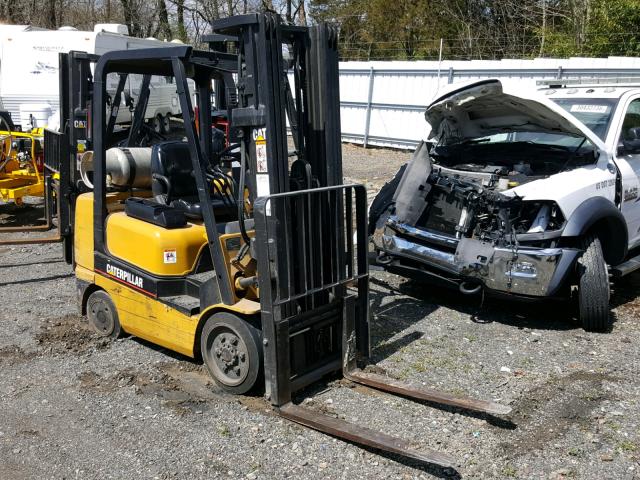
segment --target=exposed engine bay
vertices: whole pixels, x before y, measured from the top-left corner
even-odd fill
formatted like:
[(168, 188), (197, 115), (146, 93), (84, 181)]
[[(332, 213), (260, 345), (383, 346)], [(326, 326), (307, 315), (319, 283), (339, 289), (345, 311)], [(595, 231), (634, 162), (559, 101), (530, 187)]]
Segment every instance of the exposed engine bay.
[(439, 165), (462, 171), (492, 174), (501, 177), (508, 177), (512, 184), (516, 185), (547, 177), (577, 166), (595, 163), (594, 150), (589, 145), (581, 144), (577, 147), (543, 144), (517, 139), (522, 134), (513, 134), (515, 140), (506, 142), (484, 143), (489, 138), (461, 142), (448, 145), (436, 145), (430, 152), (433, 163)]
[(478, 154), (461, 157), (453, 147), (435, 147), (430, 150), (424, 142), (419, 146), (400, 179), (389, 207), (376, 223), (373, 239), (375, 245), (386, 254), (416, 261), (443, 271), (462, 282), (487, 285), (495, 289), (518, 293), (544, 295), (563, 250), (556, 247), (565, 219), (555, 202), (527, 201), (516, 193), (517, 186), (554, 175), (569, 161), (593, 162), (593, 153), (585, 153), (580, 159), (564, 149), (528, 152), (524, 154), (515, 152), (510, 161), (496, 160), (495, 147), (489, 160), (480, 160), (491, 151), (485, 145), (463, 150), (481, 150)]
[(425, 151), (420, 153), (424, 158), (413, 157), (410, 176), (418, 177), (421, 171), (424, 181), (419, 185), (400, 184), (396, 192), (395, 216), (398, 222), (457, 239), (471, 238), (492, 243), (497, 246), (515, 245), (527, 241), (526, 234), (556, 231), (563, 226), (564, 220), (562, 213), (555, 205), (543, 202), (526, 202), (514, 192), (508, 191), (520, 185), (543, 178), (558, 172), (559, 159), (529, 152), (510, 162), (493, 160), (480, 164), (478, 156), (471, 157), (472, 163), (460, 163), (457, 152), (450, 156), (450, 147), (435, 147), (430, 154)]

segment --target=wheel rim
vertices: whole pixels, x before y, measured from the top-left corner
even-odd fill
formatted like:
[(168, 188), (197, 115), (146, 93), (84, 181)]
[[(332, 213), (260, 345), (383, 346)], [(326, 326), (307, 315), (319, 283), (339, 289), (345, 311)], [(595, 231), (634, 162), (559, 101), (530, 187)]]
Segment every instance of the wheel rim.
[(90, 312), (91, 314), (90, 318), (95, 329), (101, 334), (106, 336), (111, 334), (115, 328), (115, 324), (112, 311), (108, 304), (103, 301), (96, 301), (91, 305)]
[(215, 328), (209, 336), (207, 344), (207, 356), (211, 359), (209, 363), (213, 374), (223, 384), (229, 386), (235, 386), (239, 385), (246, 379), (249, 372), (249, 355), (247, 347), (241, 336), (230, 327), (221, 325)]
[(153, 123), (154, 131), (157, 133), (161, 133), (162, 127), (162, 121), (160, 117), (158, 116), (157, 115), (154, 119)]
[(163, 125), (165, 131), (168, 132), (170, 131), (170, 120), (169, 115), (163, 117), (162, 125)]

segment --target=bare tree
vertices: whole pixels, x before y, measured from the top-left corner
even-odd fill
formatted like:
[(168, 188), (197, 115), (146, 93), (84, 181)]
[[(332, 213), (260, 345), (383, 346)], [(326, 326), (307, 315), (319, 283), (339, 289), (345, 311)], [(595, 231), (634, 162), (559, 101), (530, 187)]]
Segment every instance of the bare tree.
[(56, 17), (56, 0), (46, 0), (45, 7), (45, 14), (44, 19), (46, 23), (45, 27), (54, 29), (57, 28)]
[[(168, 40), (172, 40), (172, 34), (171, 27), (169, 23), (169, 18), (166, 5), (165, 0), (157, 0), (158, 24), (158, 28), (157, 26), (158, 33), (163, 39)], [(157, 34), (153, 35), (156, 36)]]

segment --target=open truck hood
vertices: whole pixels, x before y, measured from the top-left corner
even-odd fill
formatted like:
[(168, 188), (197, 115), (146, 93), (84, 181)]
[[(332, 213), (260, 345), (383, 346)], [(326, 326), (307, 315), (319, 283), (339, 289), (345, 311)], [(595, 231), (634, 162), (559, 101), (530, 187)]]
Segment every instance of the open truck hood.
[(517, 89), (496, 79), (490, 79), (467, 83), (462, 85), (451, 85), (448, 91), (439, 95), (427, 108), (425, 118), (432, 128), (428, 139), (435, 139), (445, 132), (460, 139), (472, 139), (494, 134), (521, 131), (567, 134), (575, 136), (586, 137), (600, 150), (605, 151), (605, 145), (592, 131), (576, 118), (556, 104), (540, 95), (535, 91), (528, 92), (524, 89)]

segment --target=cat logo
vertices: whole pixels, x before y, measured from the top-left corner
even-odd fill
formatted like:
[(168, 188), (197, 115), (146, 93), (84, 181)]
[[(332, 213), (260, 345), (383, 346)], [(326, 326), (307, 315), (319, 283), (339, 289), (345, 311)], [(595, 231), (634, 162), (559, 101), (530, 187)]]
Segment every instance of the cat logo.
[(106, 266), (106, 273), (125, 283), (141, 289), (143, 289), (143, 279), (140, 277), (132, 273), (119, 268), (108, 263)]

